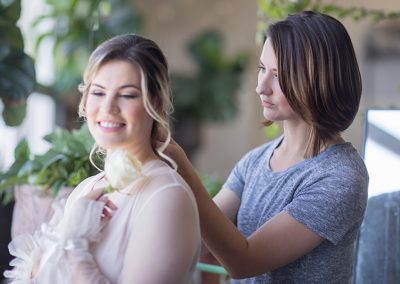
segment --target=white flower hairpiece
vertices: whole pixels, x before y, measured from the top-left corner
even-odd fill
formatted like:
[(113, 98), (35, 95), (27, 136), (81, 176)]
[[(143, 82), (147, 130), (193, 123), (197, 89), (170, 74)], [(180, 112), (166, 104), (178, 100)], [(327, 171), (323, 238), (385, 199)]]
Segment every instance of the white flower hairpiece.
[(115, 150), (107, 154), (104, 167), (105, 175), (106, 179), (112, 188), (112, 189), (121, 190), (125, 188), (132, 183), (139, 177), (141, 176), (142, 164), (135, 156), (128, 151), (124, 150)]

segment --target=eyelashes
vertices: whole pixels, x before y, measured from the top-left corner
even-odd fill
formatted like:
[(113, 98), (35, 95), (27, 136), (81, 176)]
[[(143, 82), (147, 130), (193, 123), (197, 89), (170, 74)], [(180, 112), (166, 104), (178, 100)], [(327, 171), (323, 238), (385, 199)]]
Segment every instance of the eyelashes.
[(104, 94), (104, 93), (96, 91), (93, 91), (88, 93), (91, 95), (98, 96), (103, 96)]
[[(134, 99), (138, 97), (140, 97), (140, 95), (138, 94), (118, 94), (119, 97), (127, 99)], [(105, 92), (97, 91), (93, 91), (88, 93), (91, 95), (101, 97), (106, 95), (106, 93)]]

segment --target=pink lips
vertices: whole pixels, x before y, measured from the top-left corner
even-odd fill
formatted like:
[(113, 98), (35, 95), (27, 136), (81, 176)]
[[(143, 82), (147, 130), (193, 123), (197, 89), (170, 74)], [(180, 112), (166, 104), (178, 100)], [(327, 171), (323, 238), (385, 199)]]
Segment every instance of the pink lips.
[(260, 102), (262, 102), (262, 106), (265, 108), (271, 108), (275, 105), (267, 101), (263, 100)]

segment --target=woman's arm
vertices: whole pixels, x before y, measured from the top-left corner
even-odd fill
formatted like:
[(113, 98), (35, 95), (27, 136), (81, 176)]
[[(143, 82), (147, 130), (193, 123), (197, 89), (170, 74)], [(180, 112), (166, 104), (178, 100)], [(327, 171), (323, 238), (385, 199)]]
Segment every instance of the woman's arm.
[(99, 240), (101, 228), (109, 221), (113, 213), (117, 208), (111, 201), (103, 196), (104, 192), (104, 188), (100, 187), (96, 187), (82, 198), (75, 201), (69, 210), (69, 215), (66, 217), (61, 226), (61, 235), (63, 240), (65, 253), (67, 257), (71, 272), (72, 283), (89, 283), (94, 283), (105, 284), (110, 282), (101, 272), (98, 268), (93, 256), (89, 251), (89, 244)]
[[(178, 171), (190, 186), (195, 196), (199, 210), (202, 238), (208, 248), (227, 270), (233, 278), (245, 278), (261, 274), (273, 270), (290, 263), (307, 253), (320, 244), (323, 239), (290, 216), (286, 213), (282, 212), (268, 221), (247, 239), (239, 232), (235, 226), (229, 219), (232, 219), (232, 212), (237, 215), (237, 210), (224, 207), (224, 203), (221, 199), (217, 202), (223, 211), (215, 204), (206, 191), (191, 164), (177, 144), (172, 144), (167, 153), (178, 163)], [(225, 215), (228, 211), (229, 220)], [(233, 204), (236, 202), (229, 202)]]
[(152, 195), (145, 206), (139, 213), (136, 219), (124, 260), (123, 279), (123, 283), (149, 283), (147, 284), (169, 283), (173, 284), (186, 283), (191, 275), (190, 271), (194, 269), (199, 251), (200, 247), (200, 235), (199, 224), (195, 202), (183, 188), (174, 186), (166, 188)]
[(70, 203), (69, 213), (65, 214), (62, 208), (58, 207), (54, 207), (55, 213), (51, 221), (47, 225), (42, 225), (41, 230), (36, 232), (33, 236), (27, 235), (22, 235), (18, 237), (9, 245), (10, 253), (17, 258), (13, 260), (14, 270), (5, 272), (5, 276), (10, 279), (12, 283), (20, 281), (35, 281), (38, 283), (65, 283), (66, 279), (72, 278), (72, 283), (109, 283), (98, 269), (93, 257), (88, 250), (89, 244), (94, 241), (98, 240), (102, 226), (108, 221), (111, 216), (111, 211), (116, 209), (115, 205), (106, 200), (102, 201), (95, 201), (102, 194), (102, 189), (97, 189), (92, 192), (83, 199), (77, 199)]

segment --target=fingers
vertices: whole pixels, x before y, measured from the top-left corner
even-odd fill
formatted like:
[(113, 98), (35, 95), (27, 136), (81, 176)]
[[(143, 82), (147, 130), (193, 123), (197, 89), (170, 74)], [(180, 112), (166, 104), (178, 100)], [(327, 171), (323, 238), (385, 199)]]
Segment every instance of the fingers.
[(101, 219), (103, 221), (107, 221), (113, 216), (115, 212), (118, 208), (112, 201), (105, 196), (103, 196), (98, 200), (104, 202), (104, 207), (102, 212)]
[(106, 209), (108, 208), (104, 208), (102, 213), (101, 218), (102, 221), (106, 220), (110, 220), (113, 215), (114, 214), (110, 211)]
[(111, 209), (111, 210), (115, 210), (114, 211), (118, 209), (118, 208), (111, 200), (106, 197), (106, 199), (105, 206)]
[(102, 210), (101, 219), (102, 223), (108, 222), (118, 208), (105, 194), (104, 187), (96, 187), (98, 188), (94, 188), (87, 194), (86, 194), (83, 198), (96, 201), (100, 201), (104, 203), (103, 212)]
[(104, 188), (102, 187), (97, 187), (99, 188), (94, 188), (87, 194), (86, 194), (84, 198), (90, 199), (93, 200), (98, 200), (103, 196), (104, 192)]

